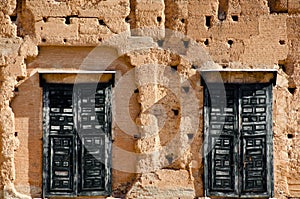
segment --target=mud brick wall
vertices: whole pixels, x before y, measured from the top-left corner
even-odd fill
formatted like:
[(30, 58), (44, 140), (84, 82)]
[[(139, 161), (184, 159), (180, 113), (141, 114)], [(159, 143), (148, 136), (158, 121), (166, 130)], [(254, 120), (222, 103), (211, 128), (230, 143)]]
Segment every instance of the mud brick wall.
[[(204, 196), (203, 175), (203, 158), (201, 154), (203, 139), (203, 89), (197, 69), (278, 69), (277, 83), (273, 90), (274, 174), (274, 197), (283, 199), (300, 197), (300, 111), (300, 56), (300, 3), (296, 0), (113, 0), (2, 0), (0, 4), (0, 172), (0, 193), (2, 198), (33, 198), (42, 196), (42, 139), (43, 135), (42, 116), (42, 89), (38, 72), (42, 70), (116, 70), (115, 103), (113, 130), (113, 172), (112, 197), (143, 198), (192, 198)], [(56, 74), (49, 78), (60, 79)]]

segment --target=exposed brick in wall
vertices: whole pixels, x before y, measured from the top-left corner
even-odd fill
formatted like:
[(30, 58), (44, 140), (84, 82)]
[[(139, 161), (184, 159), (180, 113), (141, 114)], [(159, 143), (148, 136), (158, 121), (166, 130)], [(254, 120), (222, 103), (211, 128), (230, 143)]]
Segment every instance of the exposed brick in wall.
[[(113, 197), (170, 198), (174, 197), (191, 198), (204, 196), (203, 187), (203, 164), (200, 152), (203, 140), (202, 114), (194, 115), (191, 107), (186, 107), (188, 114), (184, 112), (180, 104), (184, 100), (190, 104), (195, 102), (177, 97), (181, 95), (185, 96), (189, 93), (195, 95), (200, 113), (203, 105), (203, 93), (199, 75), (194, 68), (259, 68), (278, 69), (277, 84), (274, 88), (273, 104), (274, 148), (274, 180), (275, 198), (300, 198), (299, 127), (300, 123), (299, 104), (300, 69), (299, 62), (300, 3), (296, 0), (212, 0), (208, 1), (192, 0), (92, 0), (8, 0), (0, 2), (0, 175), (0, 197), (15, 198), (41, 197), (42, 177), (42, 112), (41, 105), (42, 90), (36, 69), (92, 69), (97, 63), (100, 69), (105, 69), (110, 64), (109, 69), (117, 70), (116, 81), (128, 78), (136, 88), (131, 91), (127, 91), (129, 84), (125, 83), (118, 86), (124, 91), (120, 95), (132, 94), (129, 101), (130, 117), (137, 125), (130, 135), (123, 128), (124, 123), (114, 124), (114, 145), (134, 154), (140, 154), (137, 159), (130, 159), (115, 148), (113, 163), (129, 170), (113, 169)], [(198, 130), (192, 135), (177, 132), (182, 128), (191, 129), (196, 126)], [(100, 44), (108, 45), (108, 49), (93, 49)], [(176, 153), (163, 150), (166, 145)], [(200, 123), (193, 123), (193, 117), (199, 118)], [(186, 81), (171, 81), (179, 77)], [(128, 71), (133, 71), (130, 77), (126, 76)], [(161, 150), (157, 156), (151, 152)], [(145, 172), (137, 175), (132, 171)], [(188, 85), (191, 91), (186, 92)], [(151, 86), (144, 83), (151, 82)], [(188, 140), (192, 136), (194, 141)], [(176, 52), (170, 50), (176, 48)]]

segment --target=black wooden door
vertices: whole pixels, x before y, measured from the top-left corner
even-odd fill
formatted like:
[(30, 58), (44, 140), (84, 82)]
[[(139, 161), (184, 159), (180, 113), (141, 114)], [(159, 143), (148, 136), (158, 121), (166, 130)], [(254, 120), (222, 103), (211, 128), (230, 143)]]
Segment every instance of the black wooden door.
[(79, 149), (79, 163), (80, 167), (79, 172), (79, 191), (81, 195), (99, 195), (99, 192), (106, 190), (110, 192), (110, 178), (111, 174), (110, 169), (111, 165), (110, 161), (111, 147), (110, 135), (111, 125), (111, 85), (100, 87), (96, 90), (84, 85), (82, 86), (77, 86), (78, 92), (78, 117), (77, 121), (81, 121), (78, 123)]
[(43, 153), (43, 192), (44, 196), (65, 196), (88, 195), (108, 195), (111, 191), (111, 98), (111, 84), (100, 84), (97, 86), (90, 84), (73, 85), (61, 84), (47, 84), (44, 88), (44, 108), (43, 112), (44, 120)]
[(262, 197), (271, 196), (273, 187), (272, 150), (272, 84), (250, 84), (246, 85), (236, 84), (229, 84), (223, 85), (213, 84), (205, 88), (205, 102), (204, 106), (205, 124), (204, 140), (205, 164), (205, 187), (206, 195), (211, 196), (246, 197)]

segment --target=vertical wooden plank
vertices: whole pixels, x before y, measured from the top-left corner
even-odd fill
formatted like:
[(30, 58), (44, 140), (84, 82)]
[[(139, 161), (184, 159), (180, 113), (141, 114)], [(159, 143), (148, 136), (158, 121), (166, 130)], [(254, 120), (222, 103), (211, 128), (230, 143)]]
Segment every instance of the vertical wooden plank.
[(44, 107), (44, 137), (43, 141), (44, 153), (43, 178), (44, 184), (44, 196), (52, 196), (56, 195), (65, 196), (70, 196), (75, 195), (75, 187), (74, 174), (76, 167), (74, 145), (75, 145), (74, 132), (74, 126), (72, 102), (72, 85), (64, 85), (50, 84), (45, 86), (44, 97), (43, 95), (45, 109)]
[(43, 192), (42, 194), (44, 199), (46, 197), (48, 192), (49, 192), (49, 182), (48, 173), (49, 173), (48, 169), (49, 161), (48, 163), (49, 145), (48, 139), (49, 131), (49, 90), (47, 86), (46, 85), (43, 89), (43, 188)]
[(237, 167), (235, 163), (237, 159), (235, 156), (237, 155), (235, 146), (236, 142), (237, 126), (236, 119), (237, 121), (237, 113), (235, 104), (236, 94), (235, 87), (231, 85), (225, 86), (226, 92), (223, 86), (216, 84), (214, 85), (210, 85), (210, 89), (205, 88), (205, 104), (204, 108), (205, 114), (205, 153), (207, 156), (205, 159), (205, 173), (206, 191), (208, 196), (216, 195), (217, 196), (236, 196), (236, 179), (237, 181), (236, 173)]
[(240, 93), (241, 111), (240, 109), (241, 123), (241, 149), (242, 149), (240, 166), (242, 170), (241, 176), (242, 180), (241, 195), (243, 197), (249, 197), (251, 196), (256, 197), (271, 196), (270, 192), (272, 181), (270, 170), (272, 166), (269, 160), (271, 155), (272, 143), (270, 146), (270, 136), (273, 132), (269, 129), (272, 124), (271, 115), (272, 114), (270, 104), (271, 100), (270, 95), (271, 84), (250, 84), (241, 86)]
[(208, 105), (209, 97), (207, 86), (205, 84), (204, 91), (204, 130), (204, 139), (203, 143), (204, 147), (203, 153), (204, 157), (204, 191), (205, 197), (210, 195), (209, 190), (209, 176), (212, 176), (210, 175), (209, 175), (208, 156), (208, 143), (209, 125), (209, 109)]
[(106, 112), (105, 112), (107, 119), (107, 124), (108, 124), (106, 132), (105, 142), (106, 150), (105, 149), (106, 154), (105, 173), (105, 189), (108, 195), (111, 194), (112, 190), (112, 86), (114, 85), (110, 84), (106, 87), (105, 91), (105, 95), (106, 101), (105, 99), (106, 110), (105, 108)]
[(265, 86), (267, 86), (267, 112), (268, 114), (267, 121), (269, 121), (267, 125), (267, 176), (268, 182), (267, 184), (268, 196), (273, 197), (274, 197), (274, 182), (273, 159), (273, 113), (272, 115), (273, 111), (273, 86), (270, 82), (270, 84)]
[(111, 90), (111, 85), (103, 84), (99, 84), (98, 86), (85, 84), (86, 85), (77, 86), (79, 90), (78, 97), (79, 95), (78, 106), (78, 135), (80, 144), (79, 153), (79, 161), (80, 165), (79, 174), (80, 178), (79, 185), (79, 195), (86, 195), (90, 196), (97, 195), (109, 195), (111, 190), (111, 181), (108, 180), (111, 178), (110, 165), (109, 166), (110, 161), (111, 151), (110, 147), (111, 121), (111, 100), (107, 89)]

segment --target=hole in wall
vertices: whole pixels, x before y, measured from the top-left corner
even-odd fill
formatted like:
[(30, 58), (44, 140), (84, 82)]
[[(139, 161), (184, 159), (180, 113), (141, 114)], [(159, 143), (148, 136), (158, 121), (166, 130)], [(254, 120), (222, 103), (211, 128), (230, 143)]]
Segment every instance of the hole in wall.
[(188, 48), (189, 44), (190, 41), (188, 39), (184, 39), (183, 42), (185, 48)]
[(102, 38), (99, 38), (98, 41), (101, 42), (102, 42)]
[(46, 39), (44, 38), (42, 38), (42, 42), (46, 42)]
[(234, 40), (228, 40), (227, 42), (230, 47), (232, 46), (234, 42), (232, 41)]
[(177, 71), (177, 67), (178, 67), (176, 64), (175, 66), (171, 66), (171, 69), (175, 71)]
[(16, 80), (19, 82), (20, 81), (25, 79), (25, 76), (17, 76)]
[(204, 42), (204, 43), (207, 47), (209, 44), (209, 40), (207, 38)]
[(281, 45), (285, 45), (285, 40), (279, 40), (279, 44)]
[(43, 27), (39, 28), (42, 30), (43, 30)]
[(181, 20), (181, 23), (185, 23), (185, 19), (183, 17)]
[(188, 139), (192, 139), (194, 136), (194, 134), (187, 134), (188, 138)]
[(48, 20), (48, 18), (46, 17), (44, 17), (42, 18), (43, 22), (47, 22)]
[(205, 16), (205, 24), (207, 28), (211, 28), (212, 24), (212, 17), (210, 16)]
[(162, 47), (164, 42), (164, 40), (158, 40), (157, 42), (159, 47)]
[(293, 137), (293, 134), (289, 134), (286, 136), (290, 139), (294, 138)]
[(127, 23), (130, 23), (130, 17), (128, 15), (125, 19), (126, 24)]
[(15, 132), (14, 135), (16, 138), (18, 136), (18, 132)]
[(160, 17), (157, 17), (157, 21), (159, 24), (162, 20), (162, 17), (158, 16)]
[(168, 160), (169, 165), (170, 164), (172, 163), (174, 158), (173, 159), (173, 154), (169, 154), (164, 157)]
[(183, 86), (182, 89), (185, 93), (188, 93), (189, 91), (189, 87)]
[(225, 69), (229, 67), (228, 64), (224, 64), (223, 63), (222, 68)]
[(292, 94), (294, 94), (296, 90), (296, 87), (288, 87), (288, 91)]
[(139, 139), (140, 137), (140, 136), (136, 134), (132, 137), (134, 137), (134, 139)]
[(139, 93), (139, 89), (138, 88), (134, 90), (134, 93)]
[(67, 41), (67, 39), (63, 39), (63, 42), (66, 43)]
[(233, 21), (237, 22), (239, 18), (237, 15), (233, 15), (231, 16)]
[(70, 20), (70, 16), (67, 16), (65, 19), (65, 24), (70, 25), (71, 24)]
[(99, 19), (98, 21), (100, 25), (106, 26), (106, 24), (103, 19)]
[(173, 112), (175, 116), (178, 116), (179, 112), (180, 111), (176, 109), (172, 109)]
[(10, 19), (14, 24), (17, 20), (17, 16), (10, 16)]

